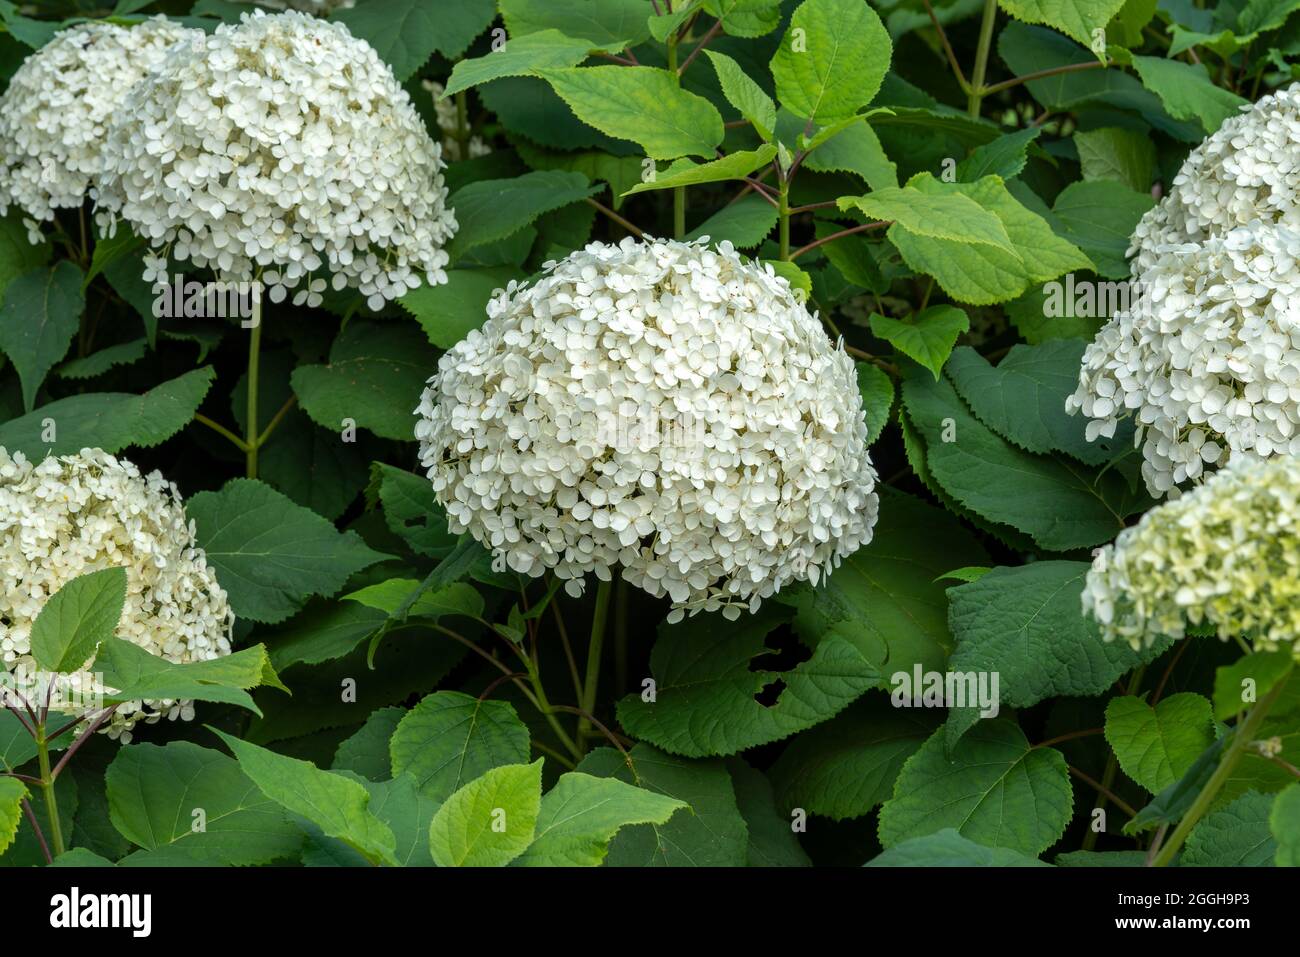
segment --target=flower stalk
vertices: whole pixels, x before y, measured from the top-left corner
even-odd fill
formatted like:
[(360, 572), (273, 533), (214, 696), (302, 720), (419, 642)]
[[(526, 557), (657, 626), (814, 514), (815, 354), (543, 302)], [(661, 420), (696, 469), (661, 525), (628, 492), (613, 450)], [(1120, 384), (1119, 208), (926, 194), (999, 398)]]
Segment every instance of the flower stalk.
[(43, 719), (36, 727), (36, 735), (35, 739), (40, 775), (40, 788), (43, 793), (48, 819), (52, 856), (57, 857), (64, 853), (65, 848), (58, 806), (54, 786), (55, 778), (52, 772), (49, 751), (49, 741), (46, 735), (46, 724)]
[(971, 118), (979, 119), (982, 100), (987, 91), (984, 86), (997, 12), (997, 0), (985, 0), (976, 56), (968, 93), (968, 113)]
[(262, 439), (258, 429), (258, 402), (260, 351), (262, 329), (260, 296), (254, 296), (251, 321), (252, 325), (250, 337), (247, 373), (247, 398), (245, 447), (246, 463), (246, 477), (256, 479), (258, 470), (258, 452)]
[(1152, 862), (1152, 866), (1161, 867), (1169, 865), (1184, 843), (1191, 831), (1209, 809), (1224, 784), (1232, 774), (1246, 749), (1254, 739), (1269, 710), (1278, 698), (1294, 671), (1291, 665), (1286, 673), (1255, 705), (1234, 732), (1228, 748), (1215, 771), (1169, 838), (1161, 847)]
[(612, 581), (601, 580), (597, 588), (583, 689), (581, 709), (584, 713), (578, 720), (578, 744), (580, 749), (585, 750), (586, 739), (592, 734), (592, 724), (589, 717), (594, 711), (596, 700), (603, 646), (613, 586)]

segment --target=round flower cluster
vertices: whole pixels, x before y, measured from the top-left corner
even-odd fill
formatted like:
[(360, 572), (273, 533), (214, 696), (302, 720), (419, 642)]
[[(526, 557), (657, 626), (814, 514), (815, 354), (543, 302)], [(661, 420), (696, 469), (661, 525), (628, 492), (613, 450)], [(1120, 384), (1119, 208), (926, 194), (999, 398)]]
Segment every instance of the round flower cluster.
[[(21, 681), (37, 670), (30, 653), (30, 630), (47, 599), (73, 578), (108, 567), (126, 567), (128, 586), (117, 636), (177, 664), (212, 659), (231, 653), (230, 633), (234, 618), (225, 594), (195, 543), (193, 526), (187, 520), (178, 491), (157, 472), (143, 477), (136, 466), (94, 448), (33, 464), (20, 453), (10, 454), (0, 447), (0, 665)], [(128, 742), (130, 729), (139, 721), (156, 722), (162, 715), (189, 720), (194, 715), (191, 701), (136, 701), (121, 705), (110, 721), (107, 732)], [(71, 685), (86, 691), (96, 690), (92, 676), (84, 671), (72, 677)]]
[(1144, 480), (1152, 495), (1163, 495), (1236, 457), (1263, 458), (1276, 454), (1300, 454), (1300, 203), (1300, 85), (1265, 98), (1248, 111), (1232, 118), (1188, 156), (1167, 197), (1143, 218), (1132, 239), (1134, 281), (1129, 306), (1116, 312), (1084, 353), (1078, 389), (1066, 402), (1067, 412), (1082, 411), (1089, 419), (1087, 437), (1113, 436), (1120, 417), (1134, 415)]
[(1115, 543), (1100, 550), (1087, 577), (1083, 597), (1084, 611), (1099, 620), (1106, 639), (1123, 638), (1137, 649), (1163, 636), (1183, 639), (1187, 626), (1210, 625), (1221, 639), (1249, 635), (1260, 649), (1292, 648), (1300, 657), (1300, 460), (1281, 457), (1265, 461), (1232, 462), (1193, 490), (1146, 513), (1138, 524), (1121, 532)]
[(497, 567), (537, 576), (552, 568), (571, 594), (580, 594), (587, 572), (606, 582), (616, 564), (627, 581), (655, 596), (670, 595), (674, 622), (688, 612), (721, 610), (732, 619), (794, 580), (817, 580), (871, 538), (879, 503), (853, 361), (828, 340), (817, 320), (771, 270), (742, 260), (727, 242), (714, 251), (701, 244), (627, 238), (619, 246), (594, 243), (555, 264), (533, 285), (512, 282), (489, 303), (487, 322), (443, 355), (417, 410), (421, 458), (454, 532), (468, 530), (496, 555)]
[(457, 229), (454, 214), (448, 207), (440, 147), (430, 138), (409, 97), (370, 45), (352, 37), (346, 26), (294, 12), (270, 15), (258, 10), (178, 48), (132, 92), (110, 126), (106, 169), (97, 186), (101, 225), (111, 231), (119, 215), (154, 247), (155, 260), (168, 255), (213, 269), (223, 282), (262, 278), (274, 303), (322, 269), (329, 268), (335, 288), (356, 287), (375, 310), (422, 283), (445, 283), (448, 256), (443, 247)]
[(1300, 146), (1300, 83), (1264, 97), (1244, 111), (1225, 120), (1219, 129), (1190, 153), (1177, 174), (1165, 199), (1142, 217), (1131, 240), (1135, 275), (1140, 275), (1166, 257), (1166, 246), (1198, 243), (1241, 226), (1282, 224), (1300, 229), (1300, 165), (1295, 158)]
[(1241, 228), (1203, 242), (1166, 247), (1165, 257), (1143, 274), (1136, 303), (1116, 313), (1084, 353), (1079, 388), (1066, 402), (1067, 411), (1081, 410), (1089, 419), (1087, 438), (1112, 437), (1120, 417), (1134, 413), (1143, 452), (1143, 477), (1152, 494), (1161, 495), (1188, 480), (1199, 479), (1206, 467), (1236, 456), (1265, 457), (1279, 453), (1300, 454), (1300, 233), (1281, 227)]
[(437, 124), (442, 135), (441, 144), (444, 156), (449, 163), (465, 158), (475, 158), (487, 155), (493, 151), (478, 135), (471, 136), (467, 143), (467, 157), (462, 157), (460, 143), (457, 137), (459, 130), (458, 109), (454, 100), (441, 98), (445, 89), (443, 85), (435, 81), (426, 79), (422, 83), (423, 88), (430, 93), (434, 104)]
[(80, 207), (92, 177), (102, 169), (104, 134), (112, 112), (134, 84), (163, 60), (169, 48), (197, 32), (159, 16), (130, 29), (105, 22), (84, 23), (57, 33), (49, 43), (22, 63), (0, 98), (0, 216), (13, 204), (28, 214), (24, 221), (33, 244), (41, 242), (40, 223), (54, 219), (55, 208)]

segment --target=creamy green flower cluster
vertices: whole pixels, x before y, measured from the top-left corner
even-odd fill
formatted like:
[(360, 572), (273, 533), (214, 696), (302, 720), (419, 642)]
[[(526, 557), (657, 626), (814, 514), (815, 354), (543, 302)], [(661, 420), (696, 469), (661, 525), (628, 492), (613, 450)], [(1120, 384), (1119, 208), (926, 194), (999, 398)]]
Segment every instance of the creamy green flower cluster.
[(1241, 635), (1265, 651), (1290, 646), (1300, 655), (1300, 460), (1282, 457), (1265, 461), (1235, 461), (1195, 489), (1148, 512), (1137, 525), (1122, 532), (1114, 543), (1098, 551), (1083, 592), (1084, 611), (1100, 621), (1105, 639), (1123, 638), (1136, 648), (1151, 644), (1160, 636), (1184, 637), (1188, 627), (1210, 626), (1222, 640)]

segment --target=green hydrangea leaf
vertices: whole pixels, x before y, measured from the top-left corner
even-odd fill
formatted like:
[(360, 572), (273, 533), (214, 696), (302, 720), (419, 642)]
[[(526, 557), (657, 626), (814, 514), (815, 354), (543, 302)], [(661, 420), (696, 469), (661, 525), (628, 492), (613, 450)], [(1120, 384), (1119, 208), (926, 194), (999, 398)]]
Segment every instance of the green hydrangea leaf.
[(647, 17), (651, 12), (642, 0), (568, 0), (564, 3), (556, 3), (552, 0), (501, 0), (500, 8), (509, 36), (515, 38), (553, 28), (568, 36), (583, 39), (601, 48), (619, 49), (638, 45), (650, 37)]
[(895, 396), (895, 390), (893, 382), (889, 375), (878, 367), (869, 363), (859, 361), (855, 363), (859, 390), (863, 402), (868, 430), (867, 444), (873, 444), (879, 437), (889, 419)]
[(915, 315), (908, 322), (872, 313), (868, 320), (874, 335), (891, 343), (901, 352), (929, 369), (937, 380), (958, 336), (970, 328), (969, 318), (964, 310), (950, 305), (943, 304), (930, 307)]
[(727, 100), (752, 125), (762, 140), (771, 140), (776, 126), (777, 111), (775, 103), (735, 60), (723, 53), (713, 50), (705, 50), (705, 54), (711, 62), (717, 75), (723, 93)]
[[(650, 668), (656, 682), (656, 700), (648, 702), (635, 692), (619, 701), (618, 718), (628, 733), (671, 753), (694, 757), (730, 754), (781, 739), (831, 718), (879, 680), (877, 672), (848, 640), (832, 636), (819, 641), (811, 659), (786, 672), (751, 670), (751, 661), (765, 653), (764, 638), (788, 613), (763, 609), (734, 623), (724, 623), (719, 614), (699, 615), (677, 625), (663, 625), (651, 655)], [(775, 704), (761, 705), (754, 695), (779, 678), (785, 686)]]
[(31, 628), (30, 639), (31, 654), (38, 666), (49, 671), (67, 673), (78, 671), (93, 657), (99, 644), (114, 635), (121, 617), (127, 589), (126, 568), (117, 567), (84, 574), (67, 582), (47, 599)]
[(370, 795), (362, 785), (344, 775), (322, 770), (311, 763), (274, 752), (211, 728), (231, 750), (241, 769), (266, 797), (291, 813), (301, 815), (320, 828), (326, 836), (339, 839), (374, 863), (396, 864), (394, 831), (369, 811)]
[(1042, 127), (1034, 126), (1011, 133), (1007, 133), (988, 143), (977, 147), (957, 165), (956, 173), (961, 182), (974, 182), (988, 175), (997, 176), (1007, 182), (1022, 173), (1027, 161), (1029, 147), (1042, 132)]
[(1270, 829), (1270, 813), (1275, 803), (1274, 796), (1249, 791), (1222, 809), (1209, 813), (1189, 832), (1178, 866), (1245, 867), (1272, 866), (1280, 848)]
[(350, 420), (384, 438), (414, 442), (414, 417), (410, 410), (436, 366), (436, 354), (412, 324), (395, 322), (370, 322), (354, 319), (342, 331), (332, 345), (328, 364), (301, 365), (294, 369), (290, 380), (303, 410), (321, 427), (338, 433)]
[(1045, 282), (1071, 270), (1092, 268), (1092, 263), (1076, 246), (1056, 235), (1046, 221), (1017, 201), (996, 176), (987, 176), (974, 183), (944, 183), (933, 178), (913, 180), (916, 189), (963, 193), (1000, 220), (1011, 242), (1011, 250), (988, 244), (975, 244), (921, 235), (899, 222), (890, 227), (888, 235), (910, 268), (934, 276), (944, 291), (957, 301), (979, 305), (998, 303), (1017, 297), (1034, 284)]
[(1178, 120), (1197, 120), (1207, 135), (1216, 131), (1225, 119), (1237, 113), (1248, 101), (1217, 85), (1211, 80), (1203, 67), (1163, 57), (1147, 56), (1133, 56), (1134, 65), (1144, 85), (1159, 97), (1170, 114)]
[(740, 812), (730, 774), (721, 759), (693, 760), (666, 754), (646, 744), (637, 744), (624, 756), (612, 748), (599, 748), (588, 753), (576, 770), (600, 778), (614, 778), (688, 805), (691, 811), (676, 811), (665, 823), (639, 824), (623, 827), (610, 842), (606, 866), (712, 867), (740, 867), (748, 863), (748, 826)]
[(948, 626), (948, 604), (944, 586), (934, 580), (957, 563), (984, 564), (989, 556), (975, 537), (954, 516), (915, 497), (887, 489), (881, 495), (880, 510), (872, 541), (855, 552), (818, 587), (785, 588), (775, 599), (796, 607), (795, 629), (809, 645), (835, 635), (853, 643), (876, 668), (880, 687), (896, 671), (909, 671), (919, 663), (925, 671), (942, 670), (954, 644)]
[(612, 65), (538, 72), (581, 120), (607, 135), (636, 143), (653, 159), (669, 160), (684, 156), (712, 157), (724, 134), (723, 120), (717, 110), (708, 100), (682, 89), (666, 71), (649, 67), (625, 67)]
[(893, 708), (884, 695), (868, 695), (829, 721), (794, 738), (770, 770), (778, 806), (786, 810), (798, 808), (836, 820), (861, 817), (892, 796), (897, 776), (903, 765), (935, 731), (939, 719), (932, 710)]
[(1227, 720), (1249, 709), (1256, 702), (1271, 691), (1279, 682), (1288, 678), (1292, 670), (1292, 658), (1288, 651), (1281, 650), (1274, 652), (1256, 652), (1242, 657), (1230, 664), (1216, 669), (1213, 696), (1215, 719)]
[(1156, 153), (1154, 144), (1149, 137), (1133, 130), (1116, 127), (1104, 127), (1095, 130), (1075, 132), (1074, 139), (1085, 180), (1117, 181), (1138, 192), (1149, 192), (1155, 171)]
[(38, 391), (48, 373), (67, 351), (78, 328), (85, 305), (81, 271), (72, 261), (62, 260), (47, 268), (38, 268), (17, 277), (6, 285), (0, 308), (0, 349), (14, 366), (21, 380), (24, 410), (31, 412)]
[(129, 863), (136, 865), (255, 865), (295, 857), (302, 842), (302, 832), (288, 820), (281, 807), (266, 797), (230, 756), (183, 740), (165, 745), (135, 744), (120, 749), (105, 773), (108, 803), (113, 825), (127, 840), (145, 850), (132, 855)]
[(533, 841), (541, 803), (542, 758), (531, 764), (510, 764), (493, 768), (450, 795), (433, 816), (429, 831), (431, 856), (438, 866), (504, 866), (520, 856)]
[[(1103, 642), (1096, 621), (1083, 614), (1081, 598), (1088, 563), (1041, 560), (1024, 566), (994, 568), (973, 582), (950, 588), (950, 623), (957, 645), (947, 665), (951, 673), (998, 674), (1000, 704), (1021, 709), (1052, 697), (1084, 697), (1104, 694), (1123, 674), (1155, 658), (1170, 646), (1167, 640), (1136, 653), (1124, 642)], [(979, 720), (981, 708), (974, 703), (950, 709), (945, 739), (950, 747)]]
[(1277, 795), (1270, 813), (1269, 820), (1271, 832), (1277, 843), (1277, 850), (1275, 860), (1277, 866), (1290, 867), (1300, 866), (1300, 784), (1292, 783)]
[(714, 244), (729, 240), (738, 249), (749, 249), (761, 245), (778, 222), (778, 210), (770, 203), (757, 195), (750, 195), (735, 203), (726, 206), (689, 232), (685, 238), (689, 240), (707, 236)]
[(958, 397), (946, 377), (933, 382), (928, 374), (908, 375), (903, 384), (903, 400), (910, 421), (924, 439), (927, 471), (946, 493), (963, 506), (990, 522), (1005, 524), (1032, 536), (1042, 548), (1059, 551), (1090, 547), (1112, 540), (1123, 526), (1123, 515), (1140, 505), (1124, 479), (1113, 472), (1101, 475), (1066, 459), (1035, 456), (1014, 447), (981, 423)]
[(261, 643), (215, 659), (177, 664), (153, 654), (123, 639), (110, 636), (101, 643), (93, 668), (100, 673), (105, 687), (113, 690), (104, 694), (107, 702), (120, 702), (149, 699), (158, 700), (202, 700), (238, 705), (261, 715), (247, 690), (264, 684), (278, 684), (278, 678), (270, 665), (265, 647)]
[(697, 164), (687, 159), (679, 159), (666, 169), (658, 172), (653, 180), (638, 184), (625, 192), (624, 196), (647, 191), (672, 188), (683, 186), (740, 179), (771, 162), (777, 151), (775, 146), (765, 144), (752, 151), (739, 151), (707, 163)]
[(1085, 433), (1086, 419), (1065, 413), (1065, 399), (1076, 390), (1085, 343), (1076, 339), (1057, 339), (1035, 346), (1015, 344), (995, 368), (973, 348), (963, 346), (955, 349), (945, 369), (953, 385), (981, 422), (1018, 447), (1037, 454), (1065, 453), (1089, 465), (1100, 465), (1132, 447), (1132, 427), (1117, 430), (1115, 438), (1088, 442)]
[(119, 393), (86, 393), (57, 400), (0, 425), (0, 444), (11, 453), (20, 451), (37, 462), (49, 455), (75, 454), (84, 448), (99, 448), (114, 454), (132, 446), (149, 447), (158, 445), (178, 432), (191, 421), (215, 378), (213, 367), (203, 366), (157, 386), (142, 395)]
[(1124, 6), (1125, 0), (999, 0), (999, 5), (1010, 15), (1024, 22), (1032, 24), (1045, 24), (1059, 30), (1084, 45), (1091, 47), (1096, 41), (1097, 31), (1102, 31), (1103, 38), (1106, 25)]
[(450, 59), (458, 58), (475, 38), (485, 30), (495, 17), (495, 4), (490, 0), (367, 0), (350, 8), (337, 11), (334, 18), (346, 24), (353, 35), (369, 43), (390, 66), (398, 82), (405, 81), (419, 70), (436, 50)]
[(811, 861), (803, 849), (792, 825), (792, 817), (783, 813), (777, 808), (771, 783), (763, 773), (754, 768), (740, 756), (727, 758), (726, 766), (730, 774), (738, 807), (747, 827), (747, 864), (751, 867), (801, 867), (810, 865)]
[(454, 263), (469, 250), (509, 237), (532, 223), (543, 214), (583, 200), (599, 192), (601, 187), (591, 184), (583, 173), (547, 170), (527, 173), (510, 179), (476, 181), (461, 188), (449, 198), (449, 205), (455, 208), (460, 227), (447, 249)]
[(1036, 858), (1003, 847), (989, 847), (968, 839), (954, 828), (945, 828), (932, 834), (911, 838), (887, 849), (868, 862), (865, 866), (878, 867), (1044, 867), (1051, 866)]
[(550, 28), (509, 39), (504, 45), (483, 56), (457, 62), (442, 94), (446, 97), (486, 82), (508, 76), (532, 75), (536, 70), (574, 67), (586, 59), (593, 46), (587, 39), (569, 37), (557, 30)]
[(280, 622), (301, 608), (306, 599), (314, 595), (330, 596), (337, 592), (352, 574), (388, 557), (369, 548), (355, 532), (340, 533), (333, 524), (257, 480), (233, 479), (219, 491), (198, 493), (187, 502), (187, 514), (195, 522), (197, 539), (238, 617), (269, 623)]
[(27, 789), (21, 781), (10, 777), (0, 777), (0, 854), (8, 849), (15, 839), (23, 816), (22, 802), (27, 795)]
[(1113, 698), (1106, 708), (1105, 734), (1123, 771), (1138, 784), (1155, 794), (1174, 784), (1186, 774), (1200, 755), (1215, 739), (1212, 709), (1209, 700), (1195, 693), (1179, 693), (1160, 700), (1154, 707), (1138, 697), (1124, 696)]
[(525, 852), (512, 863), (518, 866), (561, 867), (597, 866), (604, 861), (611, 840), (623, 826), (642, 824), (664, 825), (678, 810), (690, 811), (686, 802), (611, 778), (595, 777), (584, 773), (570, 772), (560, 776), (554, 787), (542, 797), (533, 840)]
[(819, 172), (850, 172), (862, 178), (872, 190), (883, 191), (897, 188), (899, 184), (897, 166), (886, 154), (877, 134), (866, 120), (862, 119), (849, 124), (825, 141), (809, 154), (804, 164), (808, 169)]
[(764, 36), (777, 28), (781, 21), (781, 0), (703, 0), (703, 9), (723, 23), (727, 35), (737, 37), (752, 38)]
[(1113, 180), (1072, 182), (1058, 194), (1052, 212), (1054, 225), (1061, 236), (1078, 246), (1092, 260), (1099, 275), (1111, 279), (1127, 279), (1130, 272), (1126, 256), (1128, 245), (1139, 220), (1156, 203), (1149, 193), (1138, 193)]
[(1054, 748), (1031, 748), (1021, 729), (1011, 720), (984, 721), (966, 735), (949, 756), (940, 729), (904, 765), (896, 781), (894, 797), (880, 808), (879, 834), (882, 845), (888, 850), (910, 839), (952, 828), (971, 841), (1036, 857), (1060, 838), (1072, 813), (1072, 790), (1064, 757)]
[(913, 179), (906, 187), (877, 190), (863, 196), (842, 197), (837, 201), (841, 210), (855, 209), (872, 219), (893, 221), (917, 236), (981, 245), (988, 245), (1009, 251), (1012, 247), (1007, 232), (998, 216), (982, 207), (968, 196), (958, 191), (931, 191), (938, 182), (929, 174), (921, 174), (921, 178)]
[(438, 800), (446, 800), (452, 793), (493, 768), (527, 762), (530, 749), (529, 733), (508, 701), (482, 700), (456, 691), (440, 691), (423, 698), (399, 723), (389, 742), (393, 772), (412, 776), (420, 789)]
[(450, 349), (471, 331), (480, 327), (487, 318), (486, 307), (494, 292), (505, 287), (516, 274), (512, 268), (449, 269), (447, 283), (434, 286), (424, 284), (402, 297), (399, 302), (420, 324), (431, 343), (442, 349)]
[(787, 32), (771, 62), (777, 95), (783, 107), (800, 117), (824, 124), (851, 116), (874, 98), (889, 67), (892, 49), (889, 35), (876, 12), (867, 5), (850, 0), (806, 0), (794, 10)]

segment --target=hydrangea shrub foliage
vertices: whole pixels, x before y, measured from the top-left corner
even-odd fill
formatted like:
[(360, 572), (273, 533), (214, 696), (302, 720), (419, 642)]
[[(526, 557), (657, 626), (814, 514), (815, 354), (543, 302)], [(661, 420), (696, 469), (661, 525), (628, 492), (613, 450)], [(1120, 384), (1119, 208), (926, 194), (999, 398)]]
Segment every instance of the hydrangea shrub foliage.
[(1300, 161), (1300, 3), (934, 0), (125, 0), (96, 20), (74, 2), (0, 3), (0, 864), (405, 866), (1286, 865), (1300, 853)]

